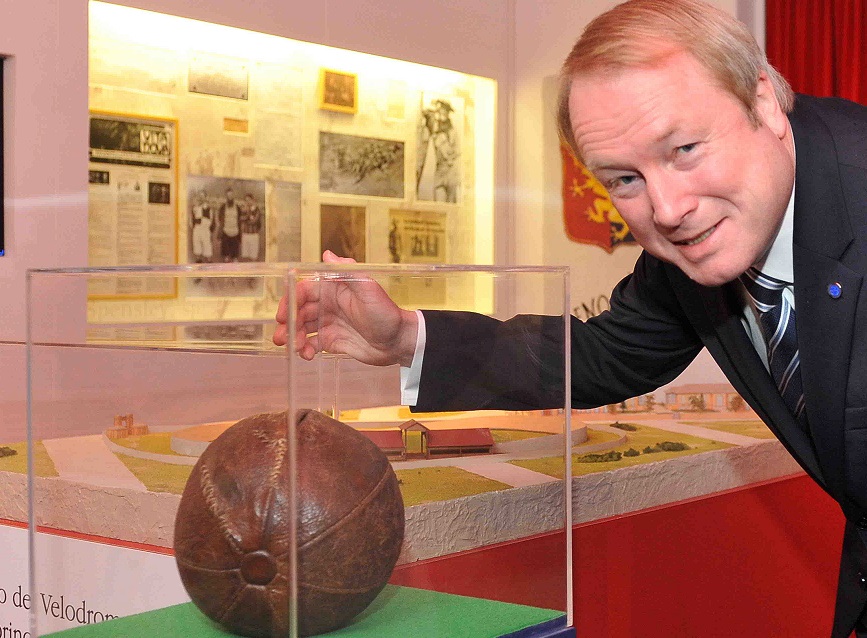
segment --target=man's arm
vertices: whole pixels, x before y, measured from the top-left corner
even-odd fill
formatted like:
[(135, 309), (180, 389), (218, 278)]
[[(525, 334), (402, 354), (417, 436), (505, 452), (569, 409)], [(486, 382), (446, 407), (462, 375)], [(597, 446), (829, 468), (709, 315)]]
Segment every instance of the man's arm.
[[(562, 317), (522, 315), (503, 322), (473, 313), (424, 311), (427, 338), (416, 409), (420, 411), (478, 409), (536, 409), (562, 407), (565, 328)], [(694, 358), (702, 348), (702, 343), (682, 312), (662, 263), (643, 254), (633, 273), (622, 281), (612, 293), (610, 310), (586, 322), (570, 318), (572, 389), (572, 407), (584, 408), (613, 403), (654, 390), (675, 378)]]

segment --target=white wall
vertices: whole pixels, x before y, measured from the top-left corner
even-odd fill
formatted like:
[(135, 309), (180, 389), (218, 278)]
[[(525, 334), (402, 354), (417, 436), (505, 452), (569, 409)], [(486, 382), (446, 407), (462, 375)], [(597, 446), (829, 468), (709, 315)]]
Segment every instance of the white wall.
[[(599, 263), (600, 250), (568, 242), (563, 234), (559, 205), (559, 163), (553, 125), (553, 107), (544, 100), (552, 78), (578, 34), (592, 17), (616, 4), (616, 0), (437, 0), (417, 3), (398, 0), (322, 0), (313, 3), (291, 0), (121, 0), (121, 4), (195, 18), (492, 77), (499, 82), (496, 178), (497, 263), (570, 264), (573, 270), (573, 304), (609, 292), (613, 284), (632, 266), (638, 250), (620, 247), (611, 258)], [(24, 400), (23, 342), (25, 338), (25, 269), (86, 265), (87, 253), (87, 0), (3, 0), (0, 11), (0, 54), (8, 55), (5, 74), (6, 254), (0, 264), (0, 402)], [(763, 0), (716, 0), (717, 5), (763, 28)]]
[[(1, 0), (0, 5), (0, 54), (8, 56), (5, 75), (6, 255), (0, 259), (0, 391), (0, 436), (13, 430), (12, 438), (20, 438), (25, 382), (23, 343), (26, 337), (25, 278), (26, 269), (81, 266), (87, 264), (87, 0)], [(426, 3), (409, 3), (398, 0), (320, 0), (313, 2), (286, 0), (121, 0), (117, 3), (152, 10), (453, 69), (496, 79), (499, 83), (498, 104), (508, 104), (511, 33), (508, 19), (510, 0), (438, 0)], [(501, 143), (495, 178), (501, 193), (507, 163)], [(505, 138), (505, 119), (499, 119), (497, 139)], [(498, 253), (497, 261), (506, 262), (509, 256)]]
[[(87, 0), (3, 0), (0, 19), (0, 54), (8, 55), (6, 79), (6, 131), (7, 256), (0, 259), (0, 291), (6, 303), (0, 305), (0, 341), (24, 341), (24, 274), (27, 268), (87, 265)], [(500, 83), (499, 102), (505, 104), (510, 33), (505, 17), (509, 0), (440, 0), (430, 3), (408, 3), (395, 0), (321, 0), (316, 3), (278, 0), (122, 0), (118, 3), (159, 11), (453, 69), (497, 79)], [(505, 124), (501, 122), (498, 135), (503, 138)]]

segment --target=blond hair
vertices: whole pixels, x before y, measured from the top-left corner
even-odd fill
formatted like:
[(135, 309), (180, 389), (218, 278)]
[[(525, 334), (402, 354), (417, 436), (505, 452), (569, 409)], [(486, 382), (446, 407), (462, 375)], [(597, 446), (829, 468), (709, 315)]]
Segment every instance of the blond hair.
[(672, 52), (683, 51), (692, 55), (719, 83), (721, 87), (731, 93), (743, 104), (750, 119), (756, 127), (761, 123), (755, 107), (757, 85), (760, 74), (765, 73), (773, 85), (776, 98), (784, 112), (792, 111), (794, 95), (788, 83), (770, 64), (746, 26), (725, 12), (698, 0), (628, 0), (591, 21), (565, 60), (560, 73), (557, 120), (560, 136), (578, 156), (569, 113), (569, 100), (572, 82), (576, 77), (602, 71), (617, 71), (632, 68), (649, 67), (661, 62)]

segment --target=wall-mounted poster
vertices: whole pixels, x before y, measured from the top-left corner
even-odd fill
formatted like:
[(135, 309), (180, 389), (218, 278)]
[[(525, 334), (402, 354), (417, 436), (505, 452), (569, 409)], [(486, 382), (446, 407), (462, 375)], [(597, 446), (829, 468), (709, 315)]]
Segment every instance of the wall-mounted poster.
[(429, 211), (391, 210), (389, 214), (389, 251), (392, 263), (446, 263), (447, 231), (447, 216), (445, 212)]
[[(159, 265), (177, 263), (177, 238), (176, 123), (172, 120), (93, 112), (90, 118), (88, 260), (90, 266)], [(106, 278), (92, 281), (89, 292), (93, 296), (171, 296), (176, 293), (173, 280), (149, 278), (114, 280)]]
[[(394, 209), (389, 212), (389, 234), (388, 241), (391, 263), (426, 264), (447, 263), (447, 213), (440, 211), (419, 211)], [(444, 278), (416, 278), (396, 275), (386, 279), (385, 286), (390, 296), (399, 306), (407, 308), (436, 307), (445, 303), (447, 297), (448, 281)]]
[(460, 199), (461, 181), (461, 152), (463, 132), (464, 105), (463, 98), (424, 93), (417, 128), (416, 181), (416, 195), (419, 200), (458, 203)]
[(197, 52), (191, 55), (189, 67), (189, 79), (188, 88), (190, 92), (244, 100), (248, 100), (249, 78), (249, 69), (247, 60), (201, 52)]
[(399, 198), (404, 198), (404, 143), (399, 141), (362, 137), (320, 131), (320, 188), (321, 192)]
[(320, 109), (346, 113), (355, 113), (357, 109), (358, 95), (357, 78), (355, 74), (325, 69), (320, 70)]
[(328, 205), (322, 204), (320, 214), (321, 240), (321, 251), (329, 250), (339, 256), (352, 258), (359, 262), (366, 262), (366, 208), (357, 206)]

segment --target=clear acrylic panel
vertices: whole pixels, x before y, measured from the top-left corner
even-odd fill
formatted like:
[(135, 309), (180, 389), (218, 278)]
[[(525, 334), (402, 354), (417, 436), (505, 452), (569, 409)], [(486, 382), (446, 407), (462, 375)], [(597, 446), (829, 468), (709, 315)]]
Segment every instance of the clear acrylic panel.
[[(29, 271), (28, 278), (28, 489), (31, 524), (31, 615), (33, 636), (292, 636), (337, 631), (342, 636), (554, 636), (572, 624), (570, 501), (570, 425), (567, 272), (561, 268), (230, 264), (159, 268), (119, 268)], [(403, 404), (400, 366), (364, 364), (333, 348), (306, 360), (272, 342), (277, 301), (287, 291), (290, 327), (295, 324), (295, 302), (305, 288), (325, 299), (334, 291), (378, 286), (406, 310), (422, 308), (428, 330), (417, 409)], [(331, 317), (326, 303), (305, 319), (326, 335)]]
[[(311, 360), (290, 358), (290, 412), (305, 415), (297, 421), (299, 498), (298, 579), (299, 629), (306, 629), (306, 614), (319, 621), (320, 591), (376, 589), (375, 582), (389, 582), (350, 625), (366, 636), (552, 636), (572, 625), (568, 479), (572, 465), (564, 463), (570, 442), (567, 270), (562, 268), (430, 267), (426, 268), (320, 264), (290, 268), (287, 286), (290, 296), (288, 325), (297, 327), (298, 339), (309, 338), (317, 353)], [(348, 570), (324, 580), (315, 549), (316, 519), (308, 538), (305, 512), (329, 508), (306, 505), (306, 483), (315, 482), (306, 432), (314, 418), (323, 428), (334, 427), (334, 435), (351, 438), (352, 455), (334, 451), (329, 476), (342, 475), (340, 496), (347, 499), (326, 524), (341, 528), (362, 548), (358, 579)], [(380, 310), (384, 293), (406, 311), (422, 310), (426, 340), (417, 392), (401, 393), (401, 382), (415, 383), (396, 365), (381, 368), (346, 355), (360, 337), (378, 344), (389, 334), (390, 313)], [(380, 448), (379, 462), (370, 460), (361, 450)], [(393, 509), (402, 509), (405, 514), (393, 523)], [(341, 331), (349, 321), (354, 327), (348, 334)], [(362, 320), (373, 306), (370, 324)], [(403, 504), (392, 502), (398, 492)]]

